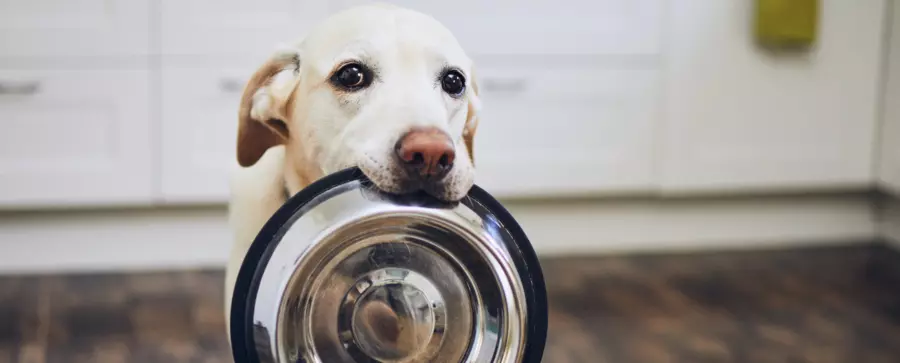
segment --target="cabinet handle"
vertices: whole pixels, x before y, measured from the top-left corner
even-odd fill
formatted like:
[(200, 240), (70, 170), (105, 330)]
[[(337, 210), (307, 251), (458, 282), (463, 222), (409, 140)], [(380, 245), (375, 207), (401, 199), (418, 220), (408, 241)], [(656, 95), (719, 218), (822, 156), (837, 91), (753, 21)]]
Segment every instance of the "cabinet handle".
[(481, 86), (485, 91), (492, 92), (515, 93), (520, 93), (526, 90), (528, 85), (526, 80), (522, 78), (507, 79), (489, 78), (483, 80)]
[(228, 93), (239, 93), (243, 91), (244, 86), (244, 82), (240, 80), (231, 78), (224, 78), (219, 81), (219, 87), (221, 91)]
[(36, 81), (25, 81), (21, 82), (7, 81), (0, 81), (0, 95), (32, 95), (38, 93), (40, 90), (41, 86), (40, 82)]

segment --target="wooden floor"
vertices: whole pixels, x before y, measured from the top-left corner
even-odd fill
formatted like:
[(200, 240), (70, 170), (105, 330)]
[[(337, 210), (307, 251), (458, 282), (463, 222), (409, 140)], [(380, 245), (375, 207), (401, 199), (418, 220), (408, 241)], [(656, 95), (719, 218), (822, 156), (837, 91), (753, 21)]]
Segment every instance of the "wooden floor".
[[(875, 246), (808, 250), (669, 256), (640, 256), (549, 260), (543, 261), (551, 299), (551, 324), (544, 362), (689, 362), (807, 363), (820, 362), (900, 362), (900, 254)], [(202, 271), (125, 275), (33, 276), (0, 278), (0, 363), (11, 362), (229, 362), (230, 358), (225, 339), (221, 307), (221, 272)]]

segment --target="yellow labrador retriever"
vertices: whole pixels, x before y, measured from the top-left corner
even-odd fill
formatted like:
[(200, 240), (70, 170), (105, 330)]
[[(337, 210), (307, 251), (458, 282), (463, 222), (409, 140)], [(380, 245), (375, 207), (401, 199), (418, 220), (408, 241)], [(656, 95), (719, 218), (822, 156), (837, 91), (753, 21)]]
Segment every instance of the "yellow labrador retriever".
[(395, 6), (378, 4), (356, 7), (334, 14), (316, 27), (298, 44), (278, 51), (256, 71), (246, 86), (240, 105), (237, 147), (237, 159), (240, 165), (233, 177), (229, 219), (235, 238), (226, 278), (226, 313), (230, 307), (230, 301), (237, 272), (247, 250), (262, 226), (285, 201), (285, 193), (293, 194), (324, 175), (357, 165), (377, 187), (387, 192), (402, 193), (422, 190), (444, 200), (458, 200), (466, 194), (474, 181), (473, 140), (478, 120), (478, 93), (473, 74), (473, 64), (449, 30), (427, 15)]

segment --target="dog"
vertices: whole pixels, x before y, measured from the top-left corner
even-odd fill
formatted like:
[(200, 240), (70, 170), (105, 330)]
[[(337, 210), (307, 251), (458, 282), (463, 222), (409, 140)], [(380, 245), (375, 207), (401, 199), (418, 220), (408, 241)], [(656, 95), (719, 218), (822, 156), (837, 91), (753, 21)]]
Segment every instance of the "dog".
[(383, 192), (398, 194), (423, 191), (443, 201), (456, 201), (464, 197), (474, 182), (474, 139), (480, 105), (472, 61), (450, 31), (429, 15), (389, 4), (374, 4), (354, 7), (333, 14), (317, 25), (301, 41), (275, 51), (250, 78), (240, 99), (237, 144), (237, 166), (233, 173), (229, 217), (234, 240), (226, 275), (225, 308), (227, 321), (236, 276), (244, 256), (261, 227), (286, 200), (286, 195), (292, 195), (323, 176), (348, 167), (358, 167)]

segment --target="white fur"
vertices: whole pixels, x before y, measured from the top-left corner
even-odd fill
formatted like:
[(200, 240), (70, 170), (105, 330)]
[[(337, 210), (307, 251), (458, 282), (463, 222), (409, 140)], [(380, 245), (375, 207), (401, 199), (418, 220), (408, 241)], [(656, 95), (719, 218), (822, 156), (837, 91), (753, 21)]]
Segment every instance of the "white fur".
[[(462, 137), (470, 102), (477, 111), (479, 103), (473, 89), (472, 63), (450, 32), (429, 16), (394, 6), (379, 4), (352, 8), (333, 15), (320, 24), (304, 39), (295, 46), (282, 47), (273, 58), (300, 60), (298, 65), (286, 67), (253, 94), (250, 117), (261, 122), (287, 114), (290, 137), (286, 145), (271, 148), (255, 165), (234, 170), (230, 216), (235, 238), (226, 278), (226, 316), (229, 311), (234, 279), (246, 252), (261, 227), (284, 201), (283, 190), (286, 184), (291, 194), (305, 187), (300, 174), (312, 165), (301, 160), (312, 160), (321, 174), (328, 174), (350, 166), (358, 166), (381, 189), (391, 192), (407, 192), (400, 178), (394, 147), (400, 136), (414, 127), (423, 126), (437, 127), (452, 137), (456, 147), (455, 162), (443, 184), (429, 192), (440, 198), (451, 200), (462, 198), (474, 182), (474, 169)], [(376, 80), (369, 88), (353, 93), (340, 92), (328, 83), (333, 71), (347, 60), (362, 60), (376, 70)], [(467, 90), (462, 98), (449, 97), (440, 87), (439, 73), (448, 66), (461, 70), (467, 80)], [(292, 96), (291, 109), (286, 112), (278, 109), (279, 103)]]
[(228, 217), (234, 238), (226, 271), (225, 292), (226, 321), (230, 321), (230, 307), (235, 280), (246, 253), (259, 231), (271, 216), (285, 201), (283, 190), (284, 186), (284, 176), (283, 172), (284, 158), (284, 147), (279, 146), (269, 149), (257, 163), (252, 168), (239, 168), (232, 174), (231, 185), (232, 190)]

